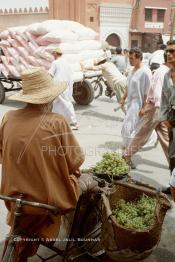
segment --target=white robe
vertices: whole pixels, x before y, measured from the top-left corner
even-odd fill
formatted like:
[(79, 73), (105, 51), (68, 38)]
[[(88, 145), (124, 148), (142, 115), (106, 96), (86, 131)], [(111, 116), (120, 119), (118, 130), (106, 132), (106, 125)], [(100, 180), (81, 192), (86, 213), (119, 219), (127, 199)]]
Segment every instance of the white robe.
[(77, 121), (74, 109), (72, 102), (73, 84), (72, 70), (71, 69), (68, 63), (64, 58), (60, 57), (57, 60), (53, 61), (50, 69), (49, 72), (53, 77), (55, 81), (66, 81), (68, 84), (68, 88), (60, 95), (54, 100), (52, 112), (58, 113), (63, 115), (70, 124), (74, 124), (78, 122)]
[[(144, 98), (147, 94), (150, 85), (150, 81), (152, 76), (151, 72), (149, 68), (145, 66), (141, 66), (137, 71), (131, 71), (128, 77), (128, 86), (127, 107), (127, 111), (123, 124), (121, 132), (123, 141), (123, 147), (129, 146), (128, 145), (131, 139), (135, 136), (140, 119), (139, 114), (139, 112), (143, 105), (144, 99)], [(157, 140), (157, 136), (154, 130), (153, 133), (148, 141), (144, 147), (150, 146), (154, 146)]]

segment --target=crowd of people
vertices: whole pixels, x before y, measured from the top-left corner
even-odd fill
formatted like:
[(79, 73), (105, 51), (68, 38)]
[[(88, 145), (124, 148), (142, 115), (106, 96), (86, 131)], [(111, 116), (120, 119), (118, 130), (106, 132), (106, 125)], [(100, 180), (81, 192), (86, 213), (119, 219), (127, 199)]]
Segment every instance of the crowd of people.
[[(1, 195), (18, 196), (20, 192), (24, 192), (28, 199), (50, 204), (68, 210), (76, 205), (80, 194), (80, 167), (84, 160), (84, 155), (71, 129), (78, 129), (78, 123), (72, 101), (72, 92), (73, 88), (72, 73), (68, 64), (62, 57), (62, 52), (59, 48), (53, 51), (55, 59), (49, 71), (39, 68), (29, 69), (22, 74), (22, 91), (14, 95), (9, 99), (26, 102), (26, 106), (22, 109), (8, 112), (3, 118), (0, 128), (0, 160), (2, 167)], [(164, 151), (171, 174), (170, 182), (172, 193), (175, 200), (175, 73), (175, 41), (168, 41), (165, 51), (163, 51), (164, 59), (159, 68), (152, 73), (148, 66), (142, 65), (142, 52), (136, 46), (129, 51), (125, 50), (126, 55), (122, 54), (122, 50), (117, 48), (115, 57), (103, 57), (96, 60), (91, 68), (82, 66), (83, 70), (100, 70), (114, 93), (117, 101), (121, 107), (127, 106), (121, 133), (123, 140), (123, 157), (131, 167), (135, 168), (131, 158), (145, 143), (154, 144), (157, 137)], [(37, 213), (30, 210), (29, 215), (25, 216), (22, 227), (29, 229), (31, 234), (35, 231), (39, 236), (53, 238), (57, 236), (60, 224), (60, 216), (52, 216), (46, 212)], [(37, 246), (19, 242), (17, 246), (16, 256), (23, 261), (35, 253)], [(9, 205), (8, 224), (12, 226), (13, 216), (13, 205)], [(37, 228), (32, 226), (37, 219)], [(86, 180), (81, 185), (85, 186)]]

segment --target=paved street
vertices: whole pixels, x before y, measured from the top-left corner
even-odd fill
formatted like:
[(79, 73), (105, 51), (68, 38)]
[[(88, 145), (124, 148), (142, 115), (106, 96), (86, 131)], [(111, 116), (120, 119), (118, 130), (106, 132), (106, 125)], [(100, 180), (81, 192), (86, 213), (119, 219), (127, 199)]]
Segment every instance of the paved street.
[[(114, 112), (113, 110), (116, 105), (115, 101), (105, 97), (102, 97), (97, 100), (94, 100), (90, 106), (76, 106), (76, 111), (80, 126), (79, 130), (74, 132), (86, 155), (86, 159), (82, 167), (87, 168), (95, 164), (100, 158), (102, 153), (108, 150), (115, 150), (120, 151), (121, 145), (121, 134), (120, 136), (121, 127), (124, 115), (121, 111)], [(167, 167), (167, 163), (159, 143), (157, 147), (149, 150), (139, 152), (134, 158), (134, 162), (136, 163), (137, 169), (131, 172), (131, 176), (139, 180), (153, 185), (159, 187), (168, 183), (169, 175), (169, 171)], [(162, 237), (158, 247), (152, 254), (150, 257), (144, 260), (146, 262), (175, 262), (175, 256), (174, 242), (175, 236), (175, 208), (172, 201), (172, 209), (167, 214), (163, 228)], [(6, 210), (1, 202), (0, 209), (1, 207), (0, 228), (0, 242), (2, 243), (8, 230), (8, 229), (5, 223)], [(10, 101), (7, 99), (4, 105), (0, 105), (0, 119), (6, 111), (20, 107), (22, 104)], [(37, 258), (31, 258), (30, 262), (39, 261)], [(51, 261), (62, 261), (55, 258)], [(42, 253), (48, 253), (45, 251), (39, 251)]]

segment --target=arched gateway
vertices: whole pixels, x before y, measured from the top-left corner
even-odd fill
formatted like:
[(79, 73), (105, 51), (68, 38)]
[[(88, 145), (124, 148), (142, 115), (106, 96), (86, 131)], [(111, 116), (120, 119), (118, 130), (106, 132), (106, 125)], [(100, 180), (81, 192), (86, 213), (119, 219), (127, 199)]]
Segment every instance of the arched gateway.
[(117, 47), (120, 47), (121, 45), (121, 41), (118, 35), (114, 33), (110, 34), (106, 39), (106, 40), (109, 44), (109, 45)]

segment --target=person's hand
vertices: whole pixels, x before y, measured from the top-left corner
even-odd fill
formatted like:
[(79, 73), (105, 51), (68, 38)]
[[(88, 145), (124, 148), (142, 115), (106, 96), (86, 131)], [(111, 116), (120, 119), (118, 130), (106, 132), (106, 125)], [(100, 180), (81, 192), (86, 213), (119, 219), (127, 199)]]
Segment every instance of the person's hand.
[(113, 89), (110, 94), (110, 97), (112, 97), (116, 95), (116, 93)]
[(79, 185), (82, 192), (92, 191), (94, 192), (98, 191), (99, 187), (98, 189), (98, 182), (95, 180), (94, 180), (92, 175), (90, 174), (82, 174), (79, 179)]
[(167, 127), (168, 128), (172, 128), (172, 126), (170, 122), (168, 121), (163, 121), (163, 122)]
[(145, 111), (144, 107), (142, 107), (139, 112), (139, 116), (140, 118), (143, 117), (144, 113), (145, 115)]
[(125, 99), (123, 98), (122, 98), (119, 103), (121, 108), (124, 108), (125, 103)]
[(77, 176), (75, 177), (80, 177), (81, 175), (80, 169), (78, 169), (72, 173), (74, 174), (73, 175)]

